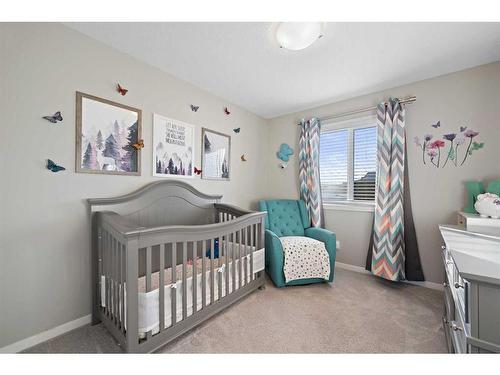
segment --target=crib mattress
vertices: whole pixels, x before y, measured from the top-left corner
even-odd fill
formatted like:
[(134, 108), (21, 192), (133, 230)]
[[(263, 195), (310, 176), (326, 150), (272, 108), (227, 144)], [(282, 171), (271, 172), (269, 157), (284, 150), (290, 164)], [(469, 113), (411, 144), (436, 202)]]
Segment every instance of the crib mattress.
[[(151, 330), (153, 335), (159, 331), (159, 280), (160, 272), (151, 273), (151, 291), (146, 291), (146, 276), (138, 278), (138, 315), (139, 337), (143, 337)], [(183, 290), (182, 263), (176, 266), (176, 282), (172, 283), (172, 269), (167, 267), (164, 271), (164, 315), (165, 329), (172, 324), (172, 293), (176, 293), (176, 321), (183, 320), (182, 305)], [(186, 268), (187, 316), (191, 316), (193, 312), (193, 270), (196, 268), (197, 280), (196, 278), (197, 290), (196, 312), (202, 308), (202, 259), (198, 258), (194, 266), (189, 264)], [(233, 292), (233, 263), (230, 258), (226, 267), (225, 256), (213, 260), (215, 273), (214, 282), (214, 302), (219, 299), (219, 292), (218, 275), (222, 273), (222, 288), (221, 292), (222, 298), (226, 293), (226, 272), (229, 272), (229, 293)], [(265, 258), (264, 249), (253, 251), (253, 270), (254, 274), (265, 269)], [(211, 301), (210, 274), (210, 259), (205, 257), (205, 273), (206, 305), (210, 305)], [(250, 254), (242, 258), (242, 279), (244, 275), (245, 262), (247, 269), (247, 279), (241, 282), (245, 284), (251, 281), (250, 268)], [(101, 276), (101, 306), (106, 307), (105, 276)], [(239, 262), (237, 258), (234, 263), (236, 267), (235, 272), (235, 284), (237, 290), (239, 283)], [(124, 321), (126, 322), (127, 309), (126, 304), (126, 289), (125, 291)], [(119, 296), (122, 292), (119, 287)], [(120, 305), (117, 311), (121, 311)]]

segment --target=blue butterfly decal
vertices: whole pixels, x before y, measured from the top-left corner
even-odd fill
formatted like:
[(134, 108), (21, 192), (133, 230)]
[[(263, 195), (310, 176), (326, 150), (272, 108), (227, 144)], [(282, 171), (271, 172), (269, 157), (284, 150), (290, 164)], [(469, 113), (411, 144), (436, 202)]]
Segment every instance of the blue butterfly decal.
[(293, 155), (293, 149), (287, 144), (284, 143), (280, 145), (280, 148), (278, 152), (277, 151), (277, 156), (280, 160), (284, 162), (288, 162), (291, 155)]
[(436, 124), (432, 124), (431, 126), (437, 129), (437, 127), (438, 129), (441, 125), (439, 120)]
[(63, 118), (60, 111), (59, 111), (54, 114), (55, 115), (49, 116), (44, 116), (43, 118), (47, 120), (52, 123), (56, 123), (63, 120)]
[(460, 132), (464, 132), (467, 128), (467, 126), (463, 126), (463, 128), (461, 125), (460, 130)]
[(47, 169), (53, 172), (57, 172), (65, 170), (65, 168), (56, 164), (52, 160), (48, 159), (47, 162)]
[(241, 128), (239, 127), (237, 128), (235, 128), (233, 129), (234, 133), (238, 133), (236, 134), (240, 133)]
[(195, 112), (197, 112), (199, 108), (199, 106), (196, 106), (191, 104), (190, 106), (192, 111)]

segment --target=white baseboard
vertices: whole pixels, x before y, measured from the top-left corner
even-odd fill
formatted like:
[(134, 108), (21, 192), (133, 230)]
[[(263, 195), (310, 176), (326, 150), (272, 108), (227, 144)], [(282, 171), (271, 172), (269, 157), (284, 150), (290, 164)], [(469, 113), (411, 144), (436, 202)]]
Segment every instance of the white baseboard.
[(91, 323), (91, 316), (90, 314), (77, 319), (66, 323), (35, 335), (27, 338), (6, 346), (0, 348), (0, 353), (17, 353), (41, 343), (46, 341), (83, 326)]
[[(427, 281), (404, 281), (404, 282), (409, 284), (423, 287), (436, 290), (443, 290), (443, 286), (441, 284)], [(364, 267), (352, 265), (347, 263), (335, 262), (335, 266), (344, 269), (349, 270), (360, 273), (371, 274), (371, 273), (364, 268)]]
[(371, 273), (362, 267), (336, 261), (335, 263), (335, 267), (339, 267), (340, 268), (349, 270), (360, 273), (370, 274)]

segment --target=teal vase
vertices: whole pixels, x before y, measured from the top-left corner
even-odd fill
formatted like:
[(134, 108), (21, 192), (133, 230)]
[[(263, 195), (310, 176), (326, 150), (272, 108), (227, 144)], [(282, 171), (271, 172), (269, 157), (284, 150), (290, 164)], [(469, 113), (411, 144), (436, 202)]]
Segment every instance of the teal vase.
[(469, 213), (474, 213), (476, 214), (477, 212), (474, 207), (474, 205), (476, 201), (479, 194), (483, 194), (485, 192), (484, 187), (482, 182), (474, 181), (469, 181), (465, 183), (467, 190), (467, 204), (464, 209), (464, 212)]
[(499, 196), (500, 196), (500, 180), (494, 180), (496, 181), (492, 181), (488, 184), (487, 191), (489, 193), (495, 194)]

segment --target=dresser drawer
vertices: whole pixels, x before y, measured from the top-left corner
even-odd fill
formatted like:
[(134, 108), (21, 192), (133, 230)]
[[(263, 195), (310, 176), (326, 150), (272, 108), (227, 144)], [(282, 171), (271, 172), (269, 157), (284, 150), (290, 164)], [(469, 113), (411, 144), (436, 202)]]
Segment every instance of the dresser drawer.
[(454, 349), (454, 352), (458, 354), (465, 353), (467, 352), (467, 346), (465, 328), (459, 318), (458, 320), (453, 320), (448, 322), (449, 328), (449, 332)]
[(450, 289), (450, 287), (446, 281), (445, 280), (444, 287), (444, 317), (448, 322), (454, 320), (455, 318), (455, 305), (452, 293)]
[(451, 329), (449, 325), (449, 320), (444, 316), (442, 317), (443, 329), (445, 334), (445, 338), (447, 347), (449, 353), (455, 353), (454, 345), (453, 345)]
[(448, 295), (445, 293), (445, 298), (450, 298), (450, 294), (454, 304), (455, 313), (460, 315), (462, 320), (466, 323), (469, 323), (469, 309), (468, 305), (469, 301), (468, 294), (468, 282), (461, 277), (457, 268), (448, 250), (444, 246), (442, 255), (445, 271), (445, 291)]

